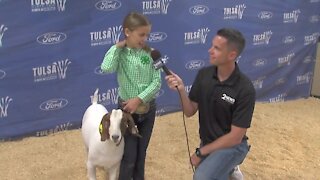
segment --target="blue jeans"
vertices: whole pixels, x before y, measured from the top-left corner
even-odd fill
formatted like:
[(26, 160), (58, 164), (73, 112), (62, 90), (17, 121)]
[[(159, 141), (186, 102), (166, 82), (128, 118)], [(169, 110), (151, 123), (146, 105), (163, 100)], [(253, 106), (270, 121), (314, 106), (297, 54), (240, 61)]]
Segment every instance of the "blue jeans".
[(193, 176), (193, 180), (228, 180), (230, 172), (232, 172), (233, 168), (242, 163), (246, 156), (249, 150), (249, 147), (247, 143), (247, 140), (243, 140), (240, 144), (230, 148), (218, 150), (212, 153), (204, 159), (196, 169), (196, 170)]
[(150, 105), (150, 109), (148, 113), (142, 115), (134, 114), (132, 115), (134, 119), (140, 134), (143, 137), (141, 138), (134, 136), (127, 132), (124, 138), (125, 142), (124, 153), (121, 163), (120, 169), (119, 180), (144, 180), (145, 164), (146, 153), (147, 149), (151, 136), (154, 124), (155, 119), (156, 107), (154, 101)]

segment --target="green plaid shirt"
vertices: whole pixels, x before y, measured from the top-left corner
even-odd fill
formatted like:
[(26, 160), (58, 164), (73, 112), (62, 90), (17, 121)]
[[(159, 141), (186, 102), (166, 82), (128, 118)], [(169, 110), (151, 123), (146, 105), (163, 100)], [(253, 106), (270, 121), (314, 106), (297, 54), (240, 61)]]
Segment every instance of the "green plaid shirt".
[(119, 95), (123, 100), (127, 100), (135, 97), (139, 97), (143, 102), (148, 102), (155, 98), (156, 93), (158, 92), (161, 86), (161, 79), (160, 70), (156, 70), (153, 66), (153, 61), (149, 53), (142, 49), (118, 48), (114, 44), (106, 53), (101, 66), (101, 70), (108, 73), (117, 72), (117, 78), (119, 86)]

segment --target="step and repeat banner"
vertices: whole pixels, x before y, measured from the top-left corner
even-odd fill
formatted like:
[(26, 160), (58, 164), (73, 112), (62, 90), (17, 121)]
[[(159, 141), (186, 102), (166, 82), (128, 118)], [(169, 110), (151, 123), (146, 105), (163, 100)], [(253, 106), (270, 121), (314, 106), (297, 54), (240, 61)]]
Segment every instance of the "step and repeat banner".
[[(159, 50), (168, 67), (181, 76), (184, 80), (188, 92), (199, 69), (209, 65), (208, 49), (217, 30), (223, 27), (230, 27), (238, 29), (243, 33), (246, 39), (246, 47), (242, 55), (238, 59), (239, 66), (251, 79), (257, 92), (257, 101), (271, 103), (309, 97), (315, 63), (317, 39), (320, 33), (320, 0), (260, 0), (256, 1), (248, 0), (218, 0), (214, 1), (202, 0), (82, 0), (0, 0), (0, 141), (6, 141), (28, 136), (44, 136), (57, 132), (81, 127), (81, 119), (86, 108), (90, 105), (92, 96), (95, 90), (99, 88), (99, 103), (105, 105), (109, 110), (117, 106), (118, 88), (115, 74), (105, 74), (101, 72), (100, 65), (107, 50), (115, 43), (123, 38), (122, 27), (122, 21), (125, 15), (131, 11), (136, 11), (146, 15), (152, 21), (152, 29), (148, 42), (151, 47)], [(180, 102), (178, 93), (169, 89), (163, 80), (162, 88), (157, 95), (157, 116), (181, 110)]]

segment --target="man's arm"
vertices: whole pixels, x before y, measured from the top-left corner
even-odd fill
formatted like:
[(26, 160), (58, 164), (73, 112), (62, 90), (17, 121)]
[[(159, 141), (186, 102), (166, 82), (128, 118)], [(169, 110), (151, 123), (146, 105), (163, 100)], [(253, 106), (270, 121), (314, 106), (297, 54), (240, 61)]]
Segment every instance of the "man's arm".
[(172, 72), (171, 71), (172, 75), (167, 75), (165, 78), (169, 87), (171, 89), (179, 91), (180, 95), (181, 95), (181, 99), (183, 106), (183, 110), (186, 116), (189, 117), (193, 116), (197, 111), (198, 109), (198, 105), (197, 103), (190, 100), (186, 91), (185, 92), (185, 87), (181, 78), (176, 74)]

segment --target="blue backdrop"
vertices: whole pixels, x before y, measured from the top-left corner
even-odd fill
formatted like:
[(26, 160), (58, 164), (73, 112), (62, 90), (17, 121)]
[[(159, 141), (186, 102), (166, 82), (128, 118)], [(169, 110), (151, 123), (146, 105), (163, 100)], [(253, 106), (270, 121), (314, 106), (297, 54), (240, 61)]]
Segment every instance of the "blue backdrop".
[[(141, 1), (123, 0), (26, 0), (22, 1), (8, 0), (0, 0), (0, 141), (4, 141), (29, 136), (43, 136), (61, 131), (80, 127), (83, 114), (95, 89), (99, 87), (99, 102), (103, 104), (109, 109), (116, 107), (118, 94), (117, 83), (114, 74), (103, 74), (99, 67), (106, 51), (115, 43), (123, 37), (121, 24), (124, 17), (129, 11), (138, 11), (148, 16), (152, 23), (152, 31), (148, 40), (152, 47), (160, 50), (168, 67), (183, 77), (188, 92), (199, 68), (208, 65), (208, 50), (211, 45), (211, 41), (217, 30), (223, 27), (231, 27), (239, 29), (245, 36), (247, 43), (244, 52), (238, 60), (239, 66), (251, 79), (257, 92), (257, 101), (264, 102), (276, 102), (297, 99), (309, 96), (315, 62), (316, 43), (320, 33), (320, 0), (218, 0), (214, 1), (196, 0), (145, 0)], [(157, 98), (157, 116), (180, 110), (180, 101), (177, 93), (170, 90), (164, 82)]]

